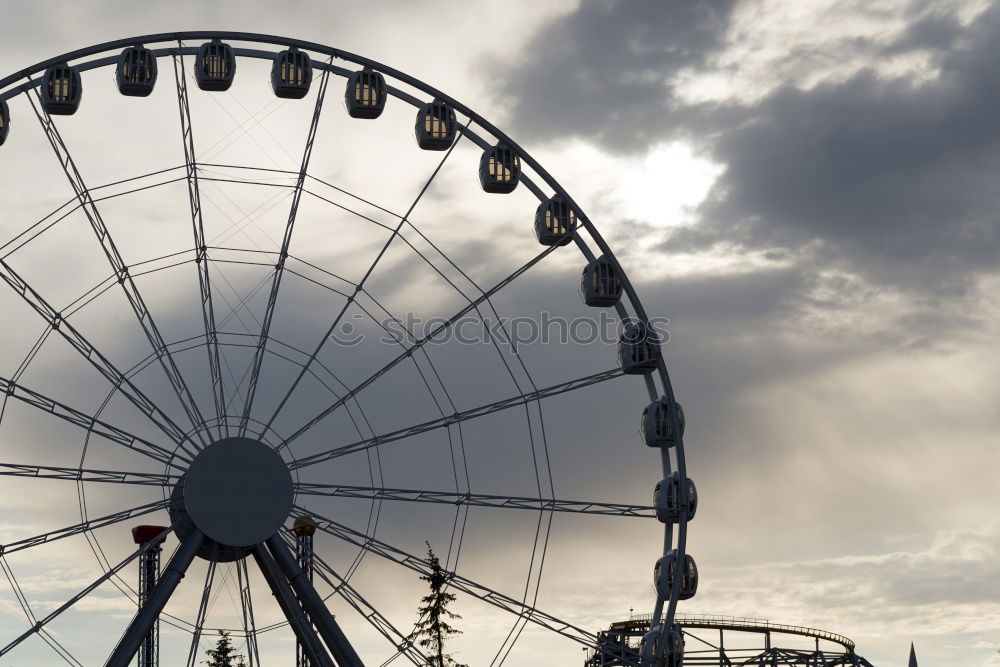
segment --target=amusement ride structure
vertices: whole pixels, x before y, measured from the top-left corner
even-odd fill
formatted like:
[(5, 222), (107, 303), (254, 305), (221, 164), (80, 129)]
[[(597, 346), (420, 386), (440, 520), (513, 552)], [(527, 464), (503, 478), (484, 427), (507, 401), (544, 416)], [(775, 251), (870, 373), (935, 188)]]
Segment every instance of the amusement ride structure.
[[(679, 614), (673, 618), (685, 641), (683, 665), (693, 667), (732, 667), (742, 665), (754, 667), (872, 667), (871, 663), (855, 653), (855, 643), (845, 636), (813, 628), (773, 623), (764, 619), (732, 616)], [(643, 614), (632, 614), (628, 620), (612, 623), (609, 629), (598, 634), (604, 648), (590, 653), (585, 661), (585, 667), (617, 667), (626, 664), (631, 651), (637, 649), (642, 638), (649, 631), (651, 616)], [(615, 656), (616, 646), (619, 654)]]
[[(248, 665), (260, 666), (251, 581), (262, 577), (297, 640), (300, 664), (343, 667), (400, 660), (429, 664), (407, 628), (391, 621), (352, 579), (361, 558), (385, 559), (415, 574), (427, 574), (429, 561), (374, 534), (382, 502), (421, 503), (453, 514), (447, 586), (509, 614), (512, 629), (497, 650), (494, 664), (502, 664), (528, 623), (563, 636), (593, 652), (591, 664), (680, 666), (685, 648), (676, 606), (697, 592), (697, 568), (686, 548), (688, 522), (694, 517), (698, 497), (684, 465), (684, 414), (676, 403), (657, 335), (622, 267), (592, 221), (564, 188), (520, 145), (468, 106), (414, 77), (369, 59), (316, 43), (249, 33), (185, 32), (148, 35), (102, 43), (51, 58), (0, 79), (0, 164), (7, 174), (19, 168), (3, 152), (29, 144), (58, 158), (57, 176), (40, 180), (50, 193), (65, 187), (66, 202), (42, 218), (13, 222), (19, 206), (6, 206), (0, 261), (5, 297), (24, 308), (26, 329), (41, 334), (19, 347), (19, 361), (1, 372), (0, 475), (75, 481), (81, 519), (74, 524), (8, 541), (0, 547), (0, 562), (28, 620), (23, 632), (0, 641), (0, 656), (15, 656), (26, 640), (40, 637), (65, 663), (81, 665), (49, 625), (109, 581), (137, 606), (132, 620), (106, 632), (121, 635), (107, 650), (106, 666), (158, 665), (160, 623), (191, 633), (187, 665), (199, 662), (199, 638), (220, 629), (205, 625), (218, 566), (230, 566), (239, 592), (241, 625), (227, 630), (245, 642)], [(541, 565), (517, 593), (497, 591), (456, 567), (469, 507), (479, 506), (537, 515), (532, 566), (544, 559), (553, 512), (657, 520), (663, 532), (663, 553), (650, 554), (651, 614), (637, 641), (610, 643), (600, 635), (536, 607)], [(587, 306), (613, 311), (622, 326), (617, 363), (610, 354), (604, 370), (549, 385), (537, 385), (517, 346), (495, 341), (514, 389), (494, 400), (467, 406), (442, 377), (425, 344), (463, 318), (497, 312), (495, 302), (534, 266), (571, 252), (580, 253), (580, 292)], [(660, 466), (649, 480), (648, 505), (557, 498), (552, 488), (541, 410), (542, 400), (625, 377), (635, 375), (649, 397), (634, 409), (647, 450)], [(528, 261), (505, 269), (502, 280), (481, 285), (415, 226), (410, 216), (461, 141), (479, 148), (479, 186), (488, 193), (531, 192), (538, 209), (524, 211), (526, 234), (532, 213), (537, 252)], [(418, 148), (442, 155), (406, 212), (392, 211), (309, 172), (317, 130), (324, 118), (340, 111), (326, 98), (331, 85), (342, 90), (346, 112), (359, 123), (375, 123), (388, 105), (411, 105)], [(269, 63), (275, 99), (313, 101), (297, 170), (209, 162), (192, 110), (194, 97), (220, 95), (238, 79), (238, 63)], [(424, 335), (406, 331), (391, 354), (354, 380), (341, 381), (324, 362), (350, 308), (382, 308), (370, 293), (378, 263), (402, 244), (465, 303)], [(462, 430), (475, 420), (519, 411), (527, 415), (532, 461), (523, 471), (538, 488), (534, 495), (471, 492)], [(305, 201), (321, 200), (367, 221), (385, 240), (364, 271), (349, 279), (295, 255), (299, 212)], [(211, 234), (202, 202), (209, 182), (278, 189), (289, 201), (281, 241), (270, 248), (232, 247)], [(23, 592), (9, 558), (74, 535), (85, 535), (104, 574), (42, 616)], [(79, 157), (67, 136), (77, 110), (112, 94), (129, 99), (128, 119), (147, 118), (144, 134), (123, 137), (133, 149), (132, 175), (109, 182), (85, 182), (95, 152)], [(420, 477), (402, 489), (382, 482), (379, 453), (427, 435), (448, 441), (455, 488), (427, 488)], [(106, 212), (117, 200), (179, 182), (186, 189), (186, 205), (159, 224), (188, 236), (181, 251), (147, 234), (136, 240)], [(414, 368), (440, 414), (380, 430), (378, 410), (364, 399), (403, 366)], [(310, 343), (300, 344), (275, 335), (283, 298), (298, 278), (340, 295), (342, 307), (318, 312), (321, 325), (302, 322)], [(314, 574), (385, 639), (386, 656), (361, 655), (328, 608)], [(163, 270), (198, 295), (182, 307), (196, 327), (173, 326), (151, 298), (149, 276)], [(223, 302), (224, 267), (259, 267), (265, 275), (254, 290), (267, 300), (251, 317), (246, 303)], [(89, 373), (84, 381), (58, 377), (44, 388), (30, 382), (41, 354), (61, 340), (64, 359)], [(166, 607), (187, 571), (198, 559), (207, 563), (204, 590), (188, 616)], [(140, 170), (147, 136), (173, 136), (180, 166)], [(303, 475), (346, 465), (352, 455), (367, 461), (370, 478), (352, 485), (306, 480)], [(111, 559), (106, 527), (141, 518), (164, 525), (136, 527), (132, 554)], [(146, 354), (137, 364), (120, 362), (121, 340), (99, 341), (111, 324), (136, 332)], [(317, 504), (320, 498), (368, 506), (366, 529), (351, 526)], [(346, 571), (333, 568), (312, 535), (327, 535), (358, 554)], [(169, 85), (174, 124), (154, 127), (151, 93)], [(113, 296), (128, 305), (122, 322), (92, 312)], [(60, 440), (57, 450), (75, 457), (72, 466), (46, 459), (46, 437)], [(59, 260), (44, 255), (71, 223), (88, 233), (59, 242)], [(104, 277), (92, 285), (76, 275), (87, 262), (102, 264)], [(357, 435), (336, 446), (339, 432), (353, 421)], [(73, 278), (55, 284), (54, 263)], [(117, 87), (88, 73), (113, 72)], [(94, 511), (95, 487), (110, 498)], [(136, 504), (137, 494), (153, 492), (161, 498)], [(137, 565), (142, 573), (138, 590), (129, 574)], [(269, 377), (276, 363), (292, 372)]]

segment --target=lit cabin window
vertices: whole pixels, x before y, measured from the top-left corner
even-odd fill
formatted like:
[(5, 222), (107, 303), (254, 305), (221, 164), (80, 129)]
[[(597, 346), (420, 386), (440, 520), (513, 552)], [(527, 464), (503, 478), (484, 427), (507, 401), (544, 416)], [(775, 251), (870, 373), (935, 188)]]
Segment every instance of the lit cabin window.
[(627, 325), (619, 340), (618, 353), (620, 366), (625, 374), (646, 375), (656, 370), (660, 356), (659, 342), (654, 333), (649, 331), (643, 323), (639, 322)]
[(693, 481), (687, 478), (687, 503), (683, 503), (681, 497), (681, 486), (679, 473), (675, 471), (668, 477), (663, 479), (655, 486), (653, 504), (655, 508), (657, 519), (663, 523), (676, 523), (680, 521), (683, 508), (687, 508), (687, 520), (693, 520), (697, 509), (697, 490)]
[(82, 85), (80, 76), (77, 70), (64, 63), (50, 68), (46, 71), (42, 84), (42, 104), (47, 113), (53, 115), (71, 115), (78, 109), (82, 95)]
[(199, 88), (208, 91), (225, 91), (229, 89), (234, 79), (236, 67), (236, 59), (231, 46), (217, 39), (201, 45), (196, 56), (195, 69), (195, 75)]
[(602, 256), (585, 265), (581, 279), (580, 291), (585, 303), (589, 306), (598, 307), (607, 307), (616, 305), (620, 300), (623, 291), (623, 287), (620, 277), (611, 262), (606, 257)]
[(454, 142), (457, 135), (457, 122), (454, 110), (442, 101), (434, 101), (423, 106), (418, 113), (415, 126), (415, 133), (419, 147), (425, 150), (443, 151), (449, 149)]
[(485, 149), (480, 160), (479, 175), (480, 181), (483, 190), (489, 193), (510, 193), (515, 189), (519, 181), (521, 169), (520, 159), (512, 149), (502, 144)]
[(356, 118), (373, 119), (379, 117), (384, 109), (387, 96), (387, 90), (384, 78), (381, 73), (366, 69), (354, 72), (349, 76), (345, 92), (345, 105), (350, 116)]
[(697, 593), (698, 579), (698, 571), (693, 557), (688, 554), (684, 555), (682, 566), (678, 568), (678, 551), (673, 549), (670, 553), (657, 560), (654, 570), (654, 583), (658, 596), (662, 599), (669, 599), (677, 570), (680, 570), (680, 576), (678, 600), (686, 600), (692, 598)]
[(9, 110), (8, 103), (4, 100), (0, 100), (0, 147), (4, 144), (8, 134), (10, 121)]
[(570, 205), (558, 195), (554, 195), (553, 197), (539, 205), (536, 211), (535, 222), (535, 231), (538, 242), (543, 245), (566, 245), (572, 241), (576, 226), (576, 216)]
[[(669, 403), (667, 397), (663, 397), (657, 401), (650, 404), (645, 408), (642, 414), (640, 431), (647, 446), (654, 447), (672, 447), (676, 445), (678, 439), (675, 435), (671, 418)], [(681, 405), (675, 402), (677, 420), (681, 436), (684, 431), (684, 414)]]
[(683, 661), (684, 643), (682, 634), (676, 630), (669, 630), (661, 635), (660, 626), (654, 626), (650, 631), (646, 632), (640, 640), (639, 649), (641, 664), (646, 665), (658, 665), (662, 667), (682, 667)]
[(116, 72), (116, 80), (120, 93), (127, 96), (144, 97), (150, 95), (153, 90), (157, 77), (157, 61), (155, 55), (149, 50), (141, 46), (135, 46), (124, 49), (119, 57)]
[(293, 46), (291, 49), (276, 54), (272, 64), (271, 81), (273, 92), (278, 98), (293, 99), (302, 99), (309, 91), (312, 79), (312, 68), (309, 56)]

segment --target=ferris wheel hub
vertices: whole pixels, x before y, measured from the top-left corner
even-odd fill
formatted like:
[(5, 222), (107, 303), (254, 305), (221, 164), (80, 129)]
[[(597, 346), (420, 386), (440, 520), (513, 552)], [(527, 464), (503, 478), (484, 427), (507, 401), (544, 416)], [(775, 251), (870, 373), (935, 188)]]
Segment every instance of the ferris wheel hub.
[(197, 528), (217, 543), (234, 547), (248, 547), (262, 542), (279, 531), (291, 512), (293, 497), (293, 481), (288, 467), (276, 451), (257, 440), (241, 437), (232, 437), (215, 442), (199, 452), (184, 475), (183, 484), (183, 498), (186, 511)]

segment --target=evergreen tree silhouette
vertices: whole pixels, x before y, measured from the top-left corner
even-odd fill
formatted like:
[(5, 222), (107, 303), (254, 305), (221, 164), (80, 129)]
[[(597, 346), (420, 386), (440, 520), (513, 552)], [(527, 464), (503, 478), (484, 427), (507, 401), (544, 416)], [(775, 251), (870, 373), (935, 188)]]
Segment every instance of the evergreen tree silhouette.
[(448, 576), (429, 543), (425, 542), (428, 548), (427, 555), (431, 568), (429, 573), (420, 577), (429, 584), (430, 592), (421, 599), (421, 605), (418, 609), (420, 619), (417, 623), (413, 636), (419, 638), (417, 644), (429, 652), (428, 667), (469, 667), (455, 661), (452, 655), (444, 652), (445, 641), (451, 637), (463, 633), (449, 622), (459, 620), (461, 616), (448, 610), (448, 605), (456, 599), (455, 595), (444, 590)]
[(243, 656), (238, 654), (232, 644), (229, 634), (224, 631), (219, 631), (220, 636), (216, 644), (215, 648), (206, 650), (206, 655), (210, 658), (204, 664), (210, 667), (246, 667), (246, 663)]

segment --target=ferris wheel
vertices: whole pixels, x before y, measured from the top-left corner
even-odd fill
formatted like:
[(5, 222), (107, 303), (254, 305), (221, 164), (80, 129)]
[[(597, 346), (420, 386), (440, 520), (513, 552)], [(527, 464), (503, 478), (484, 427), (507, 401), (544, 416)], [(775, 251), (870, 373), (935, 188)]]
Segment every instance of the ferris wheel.
[[(471, 108), (418, 79), (369, 59), (316, 43), (249, 33), (187, 32), (149, 35), (99, 44), (51, 58), (0, 80), (0, 161), (6, 184), (0, 259), (6, 326), (0, 337), (0, 474), (27, 499), (72, 496), (78, 517), (71, 523), (13, 537), (0, 546), (0, 565), (25, 617), (24, 630), (0, 639), (0, 656), (15, 656), (40, 639), (66, 664), (82, 664), (52, 627), (107, 588), (124, 601), (130, 618), (93, 636), (114, 636), (105, 665), (156, 664), (159, 627), (191, 636), (180, 657), (196, 665), (201, 640), (219, 630), (241, 639), (250, 666), (261, 665), (260, 637), (290, 627), (305, 665), (429, 664), (409, 625), (378, 603), (378, 591), (432, 571), (430, 558), (391, 539), (392, 530), (416, 533), (422, 520), (440, 529), (447, 588), (503, 615), (509, 624), (491, 652), (493, 665), (507, 660), (526, 627), (539, 628), (596, 652), (600, 664), (680, 666), (684, 640), (674, 620), (678, 602), (694, 596), (699, 575), (685, 543), (698, 498), (684, 466), (684, 414), (674, 397), (658, 335), (612, 250), (571, 195), (521, 146)], [(602, 645), (599, 634), (538, 604), (553, 517), (571, 513), (660, 523), (663, 553), (649, 553), (654, 621), (637, 651)], [(639, 383), (649, 398), (634, 406), (642, 441), (623, 433), (612, 457), (659, 461), (649, 475), (649, 504), (587, 500), (587, 492), (556, 494), (546, 434), (574, 411), (598, 417), (603, 405), (582, 399), (547, 423), (545, 404), (606, 384)], [(578, 289), (588, 309), (612, 314), (621, 330), (616, 353), (595, 347), (582, 374), (547, 383), (546, 359), (515, 339), (501, 313), (520, 282), (558, 262), (582, 265)], [(39, 606), (18, 579), (18, 570), (52, 557), (70, 537), (84, 538), (102, 574), (57, 605)], [(476, 529), (470, 507), (529, 519), (528, 562), (515, 591), (487, 585), (479, 573), (504, 569), (505, 531), (483, 531), (488, 550), (462, 549)], [(465, 217), (418, 227), (414, 209), (436, 196), (431, 185), (450, 172), (469, 172), (474, 195), (492, 198)], [(375, 200), (393, 187), (382, 182), (360, 193), (357, 180), (412, 172), (414, 163), (386, 156), (386, 143), (427, 160), (408, 205), (399, 209)], [(523, 211), (521, 254), (486, 250), (480, 215)], [(487, 345), (452, 347), (445, 362), (433, 346), (471, 320), (494, 327)], [(355, 611), (381, 643), (381, 651), (362, 649), (329, 608), (336, 601)], [(253, 113), (231, 91), (234, 83), (262, 66), (271, 81), (253, 80), (269, 101)], [(341, 166), (334, 179), (317, 176), (314, 158), (342, 152), (353, 160), (379, 156), (374, 167)], [(224, 585), (235, 591), (236, 624), (211, 624), (211, 611)], [(295, 144), (282, 135), (266, 145), (250, 136), (273, 113)], [(392, 114), (408, 116), (416, 140), (380, 127)], [(353, 220), (354, 227), (316, 232), (302, 228), (305, 220)], [(319, 131), (333, 113), (340, 117), (342, 147)], [(126, 550), (119, 523), (149, 522)], [(183, 164), (157, 163), (154, 142), (164, 142)], [(337, 557), (305, 541), (315, 533), (336, 545)], [(277, 602), (274, 622), (260, 624), (266, 594)], [(400, 311), (434, 312), (420, 328)], [(141, 561), (147, 586), (134, 586), (131, 568)], [(192, 594), (194, 565), (204, 566), (204, 585)], [(326, 96), (341, 86), (346, 116)], [(172, 550), (161, 569), (157, 559), (169, 536)], [(128, 148), (123, 161), (106, 139)], [(366, 575), (373, 560), (388, 569)], [(63, 203), (37, 216), (53, 197)], [(445, 251), (456, 238), (461, 258)], [(470, 150), (479, 162), (457, 164)], [(472, 488), (488, 477), (488, 493)]]

